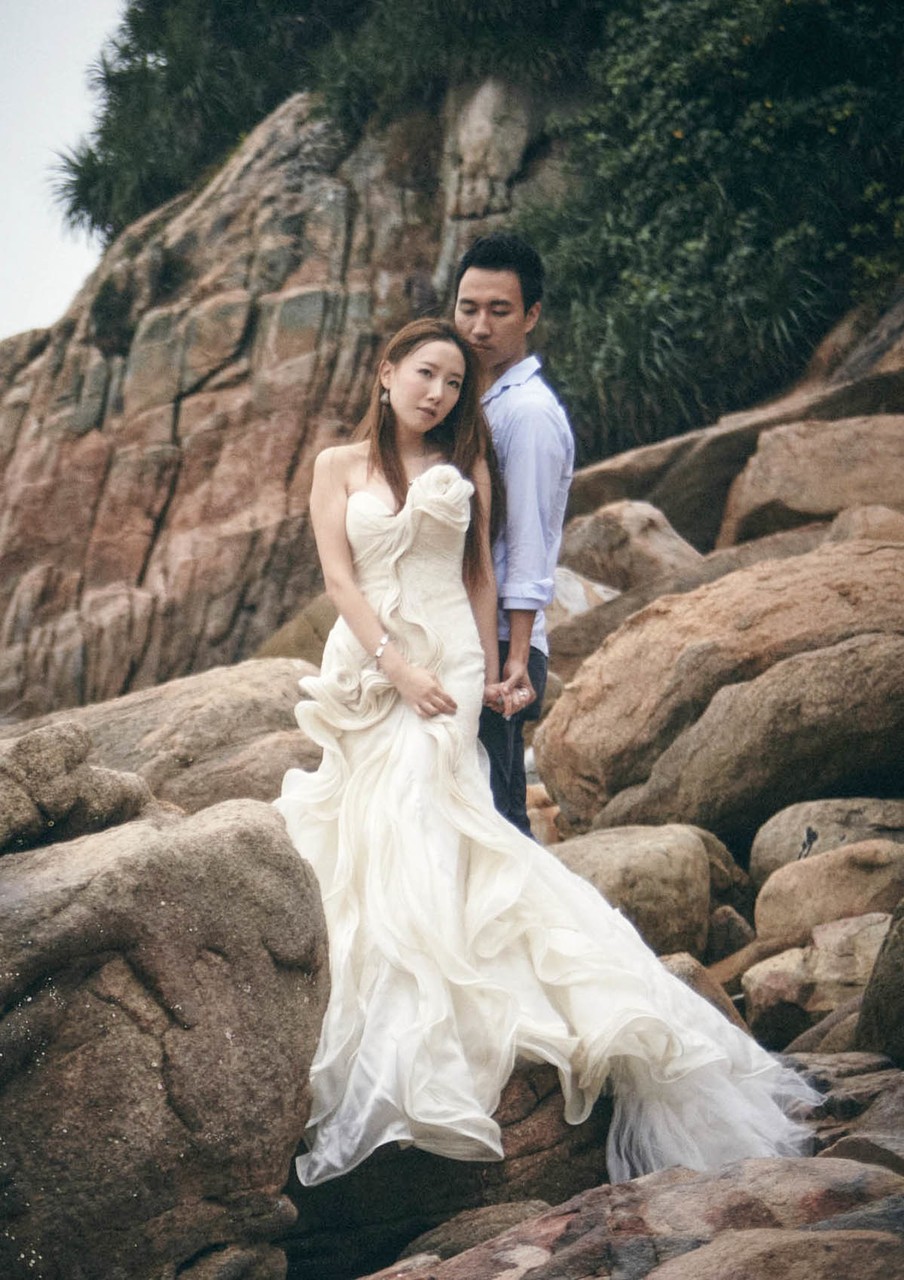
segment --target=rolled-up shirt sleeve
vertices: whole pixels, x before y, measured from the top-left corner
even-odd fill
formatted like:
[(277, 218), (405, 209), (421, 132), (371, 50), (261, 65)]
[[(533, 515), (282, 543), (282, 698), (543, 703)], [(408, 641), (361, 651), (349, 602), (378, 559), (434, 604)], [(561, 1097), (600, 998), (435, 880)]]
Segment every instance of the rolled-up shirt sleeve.
[(509, 614), (515, 610), (535, 613), (530, 645), (548, 653), (544, 616), (545, 608), (554, 600), (556, 566), (574, 459), (574, 440), (565, 410), (540, 375), (540, 360), (532, 354), (505, 371), (481, 399), (489, 423), (506, 493), (506, 525), (492, 549), (500, 609), (498, 619), (500, 640), (507, 640), (510, 634)]
[(570, 439), (563, 437), (562, 424), (553, 411), (542, 404), (512, 405), (506, 427), (500, 434), (504, 439), (504, 473), (507, 504), (504, 567), (498, 589), (501, 607), (506, 610), (543, 610), (552, 602), (554, 595), (554, 566), (561, 529), (564, 473), (571, 472)]

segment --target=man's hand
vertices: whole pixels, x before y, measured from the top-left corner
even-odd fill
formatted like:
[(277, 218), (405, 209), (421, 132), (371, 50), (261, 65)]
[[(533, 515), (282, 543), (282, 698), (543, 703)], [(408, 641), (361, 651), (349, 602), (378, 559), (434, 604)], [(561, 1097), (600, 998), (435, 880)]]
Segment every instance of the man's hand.
[(508, 719), (523, 705), (527, 705), (526, 701), (515, 696), (514, 691), (507, 691), (502, 682), (486, 683), (484, 692), (483, 705), (491, 710)]
[(513, 706), (513, 711), (509, 715), (524, 709), (536, 700), (536, 693), (531, 682), (526, 661), (520, 660), (510, 655), (503, 668), (503, 679), (500, 685), (500, 689), (504, 697), (511, 699)]

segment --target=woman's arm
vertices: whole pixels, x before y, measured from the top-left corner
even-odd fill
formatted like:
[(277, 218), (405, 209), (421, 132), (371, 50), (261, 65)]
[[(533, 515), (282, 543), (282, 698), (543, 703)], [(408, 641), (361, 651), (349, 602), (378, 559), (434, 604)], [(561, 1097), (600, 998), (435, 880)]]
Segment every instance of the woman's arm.
[[(369, 654), (374, 655), (383, 642), (384, 628), (377, 614), (358, 587), (346, 531), (349, 461), (347, 451), (340, 447), (323, 450), (315, 460), (310, 505), (310, 513), (327, 594), (361, 645)], [(404, 701), (424, 717), (453, 712), (457, 709), (455, 702), (442, 688), (431, 673), (407, 662), (389, 637), (380, 658), (380, 668), (397, 689)]]

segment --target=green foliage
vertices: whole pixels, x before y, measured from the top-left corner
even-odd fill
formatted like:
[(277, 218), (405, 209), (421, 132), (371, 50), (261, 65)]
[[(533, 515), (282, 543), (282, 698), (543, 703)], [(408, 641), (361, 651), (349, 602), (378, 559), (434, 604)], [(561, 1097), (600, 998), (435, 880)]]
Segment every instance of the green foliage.
[(351, 19), (363, 6), (360, 0), (128, 0), (120, 28), (91, 71), (92, 85), (101, 105), (93, 134), (60, 159), (56, 193), (68, 223), (97, 232), (107, 241), (138, 217), (192, 186), (204, 171), (224, 158), (238, 138), (310, 77), (311, 60), (332, 34), (332, 23)]
[(336, 35), (317, 60), (318, 82), (332, 113), (348, 128), (358, 128), (375, 114), (385, 118), (406, 108), (436, 106), (449, 85), (463, 84), (491, 73), (534, 87), (555, 88), (583, 79), (588, 52), (599, 47), (605, 14), (612, 6), (612, 0), (548, 0), (541, 4), (525, 4), (523, 0), (371, 0), (361, 15), (360, 24)]
[(610, 16), (603, 50), (592, 60), (593, 106), (560, 125), (571, 142), (574, 183), (560, 208), (532, 211), (525, 223), (546, 257), (551, 284), (547, 307), (556, 374), (578, 418), (584, 456), (597, 456), (683, 431), (780, 389), (799, 369), (812, 345), (851, 302), (889, 284), (904, 268), (904, 94), (901, 59), (904, 13), (877, 0), (635, 0)]

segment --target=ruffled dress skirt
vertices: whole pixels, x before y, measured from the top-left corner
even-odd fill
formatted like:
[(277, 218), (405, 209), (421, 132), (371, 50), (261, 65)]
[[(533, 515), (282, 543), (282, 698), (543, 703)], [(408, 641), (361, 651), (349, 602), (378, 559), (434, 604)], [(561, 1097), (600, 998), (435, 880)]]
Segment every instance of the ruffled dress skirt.
[(314, 1185), (352, 1169), (380, 1145), (395, 1140), (459, 1160), (501, 1159), (500, 1130), (492, 1118), (516, 1061), (548, 1062), (558, 1067), (567, 1121), (580, 1124), (604, 1089), (614, 1098), (606, 1164), (613, 1182), (674, 1164), (702, 1170), (745, 1156), (800, 1154), (808, 1136), (799, 1114), (816, 1098), (807, 1085), (662, 966), (628, 921), (593, 888), (495, 813), (477, 728), (483, 689), (483, 656), (460, 573), (471, 488), (452, 467), (441, 464), (414, 482), (405, 508), (394, 516), (376, 496), (363, 491), (348, 500), (347, 528), (359, 583), (389, 632), (414, 661), (431, 668), (459, 705), (456, 714), (423, 720), (405, 706), (340, 618), (328, 639), (320, 676), (301, 681), (306, 697), (296, 709), (300, 725), (324, 750), (318, 771), (289, 770), (277, 804), (298, 852), (312, 863), (319, 881), (329, 931), (331, 994), (311, 1072), (313, 1104), (298, 1172), (303, 1185)]

